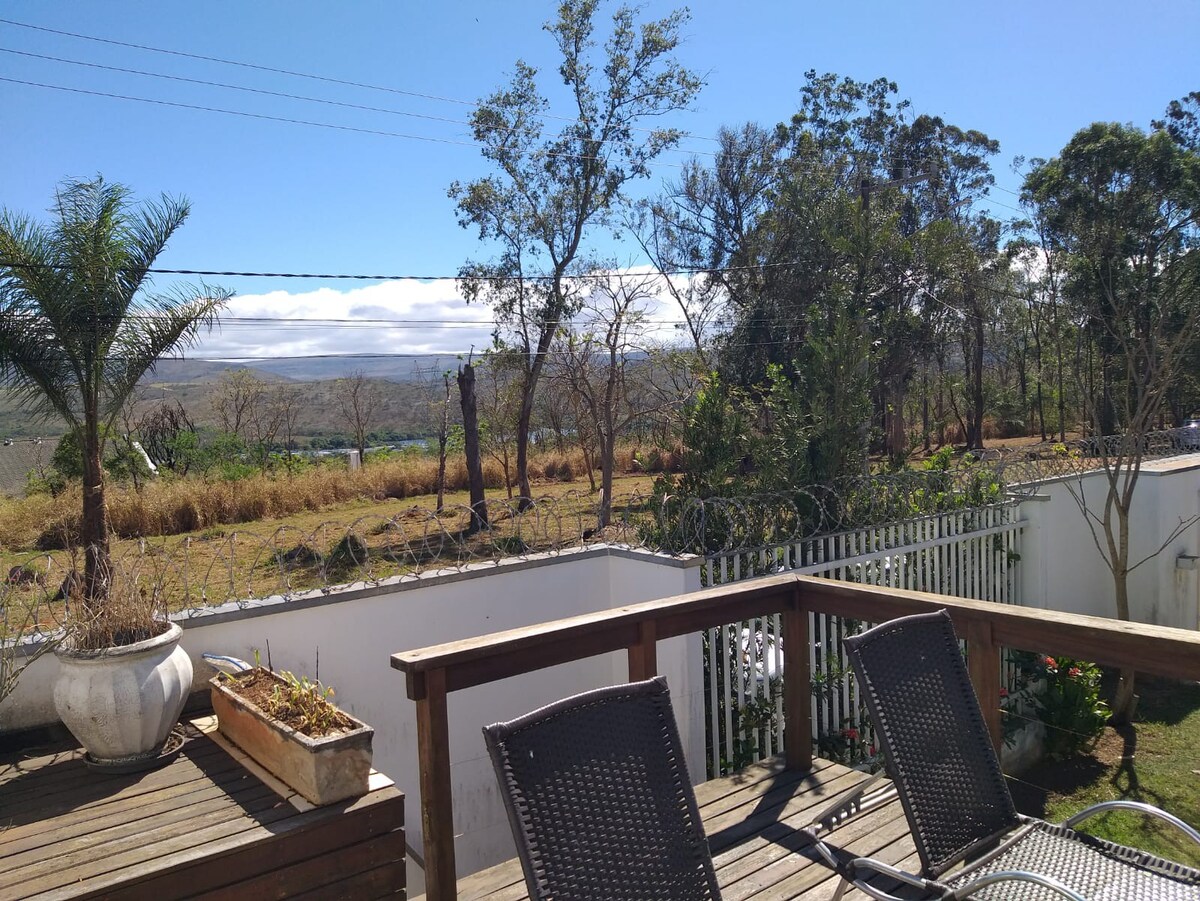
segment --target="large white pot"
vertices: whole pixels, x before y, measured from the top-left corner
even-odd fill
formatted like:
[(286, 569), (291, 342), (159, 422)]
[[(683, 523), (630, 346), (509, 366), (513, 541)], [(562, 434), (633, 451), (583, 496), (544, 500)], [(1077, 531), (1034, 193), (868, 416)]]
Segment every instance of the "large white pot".
[(61, 645), (55, 652), (61, 668), (53, 694), (58, 716), (97, 765), (129, 766), (155, 760), (171, 730), (177, 722), (192, 685), (192, 664), (186, 652), (178, 646), (183, 630), (174, 622), (167, 631), (157, 637), (126, 646), (94, 650), (79, 650)]

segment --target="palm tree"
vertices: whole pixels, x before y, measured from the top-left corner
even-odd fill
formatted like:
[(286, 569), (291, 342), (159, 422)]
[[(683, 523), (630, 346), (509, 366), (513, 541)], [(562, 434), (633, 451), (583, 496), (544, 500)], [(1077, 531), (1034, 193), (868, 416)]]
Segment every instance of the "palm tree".
[(95, 616), (107, 596), (111, 567), (102, 458), (106, 434), (140, 379), (161, 357), (195, 344), (201, 329), (210, 329), (231, 293), (206, 287), (178, 287), (160, 294), (152, 291), (148, 273), (156, 258), (191, 210), (186, 200), (162, 196), (159, 201), (134, 206), (129, 188), (97, 177), (91, 181), (65, 181), (59, 188), (51, 211), (56, 218), (49, 227), (6, 210), (0, 217), (0, 375), (29, 411), (42, 416), (58, 415), (77, 433), (83, 456), (83, 503), (80, 538), (86, 552), (82, 590), (85, 613)]

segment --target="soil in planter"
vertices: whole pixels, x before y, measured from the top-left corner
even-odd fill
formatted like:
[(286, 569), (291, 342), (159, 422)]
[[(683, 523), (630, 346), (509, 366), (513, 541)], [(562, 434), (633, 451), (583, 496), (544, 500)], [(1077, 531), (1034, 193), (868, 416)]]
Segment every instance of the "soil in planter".
[[(317, 694), (283, 684), (266, 670), (259, 669), (235, 679), (224, 680), (227, 687), (278, 721), (300, 733), (313, 738), (319, 738), (351, 731), (356, 727), (355, 723), (335, 707)], [(292, 695), (302, 693), (307, 696), (299, 699), (303, 706), (292, 701)], [(314, 721), (322, 726), (314, 729)]]

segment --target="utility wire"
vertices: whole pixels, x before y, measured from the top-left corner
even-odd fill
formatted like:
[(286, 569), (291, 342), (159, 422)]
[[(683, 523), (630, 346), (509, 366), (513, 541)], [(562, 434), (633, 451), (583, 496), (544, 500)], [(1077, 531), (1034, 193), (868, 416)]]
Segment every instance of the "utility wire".
[[(0, 17), (0, 23), (33, 30), (105, 44), (167, 55), (237, 67), (368, 90), (379, 91), (431, 101), (477, 107), (478, 102), (360, 82), (211, 56), (138, 44), (35, 25)], [(578, 121), (575, 117), (560, 116), (542, 112), (540, 117), (571, 122)], [(716, 141), (717, 139), (685, 132), (680, 137), (699, 140)], [(632, 130), (654, 133), (657, 129), (636, 127)]]
[[(388, 92), (422, 99), (478, 107), (478, 102), (444, 97), (277, 68), (96, 37), (0, 18), (0, 23), (91, 41), (193, 59), (365, 89)], [(475, 127), (473, 122), (327, 100), (221, 83), (124, 68), (1, 48), (8, 52), (41, 59), (82, 66), (276, 96), (285, 98), (413, 117)], [(748, 159), (759, 155), (755, 152), (727, 155), (720, 151), (707, 151), (677, 147), (665, 148), (673, 152), (737, 159)], [(914, 160), (897, 158), (880, 158), (880, 164), (920, 166), (925, 164)], [(721, 139), (680, 131), (679, 138), (717, 142)], [(538, 117), (576, 123), (577, 118), (541, 113)], [(652, 134), (661, 130), (630, 125), (630, 130)]]
[[(271, 97), (325, 105), (361, 111), (400, 116), (479, 129), (477, 125), (471, 121), (394, 109), (333, 100), (221, 82), (212, 81), (143, 70), (108, 65), (29, 52), (0, 46), (0, 52), (49, 61), (107, 71), (161, 79), (190, 84), (256, 94)], [(717, 157), (723, 155), (718, 151), (695, 150), (678, 147), (663, 148), (670, 152)], [(640, 146), (626, 142), (610, 142), (615, 145), (635, 149)], [(485, 131), (501, 131), (505, 126), (488, 126)], [(749, 158), (757, 154), (738, 154), (737, 158)]]
[[(477, 149), (478, 145), (474, 142), (328, 123), (199, 105), (91, 90), (17, 79), (0, 76), (0, 81), (16, 84), (85, 95), (130, 101), (196, 111), (218, 113), (260, 120), (379, 136), (466, 147)], [(598, 157), (555, 151), (536, 150), (526, 155), (597, 161)], [(646, 165), (683, 168), (682, 164), (651, 160)]]

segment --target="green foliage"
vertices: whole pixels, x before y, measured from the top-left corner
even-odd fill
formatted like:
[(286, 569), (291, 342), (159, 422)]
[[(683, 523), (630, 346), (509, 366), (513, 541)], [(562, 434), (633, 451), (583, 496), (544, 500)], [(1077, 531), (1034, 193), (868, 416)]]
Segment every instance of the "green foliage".
[(314, 680), (310, 681), (307, 677), (297, 677), (289, 671), (282, 671), (278, 674), (286, 684), (274, 686), (266, 713), (278, 719), (298, 719), (300, 724), (296, 730), (310, 736), (327, 735), (340, 726), (340, 717), (331, 700), (335, 693), (334, 689)]
[(83, 478), (83, 450), (79, 429), (71, 429), (60, 439), (50, 459), (50, 466), (66, 480), (77, 480)]
[(732, 710), (733, 754), (728, 759), (723, 753), (720, 757), (722, 772), (734, 772), (762, 759), (763, 755), (760, 751), (760, 743), (765, 733), (777, 731), (779, 723), (774, 704), (764, 697), (755, 697)]

